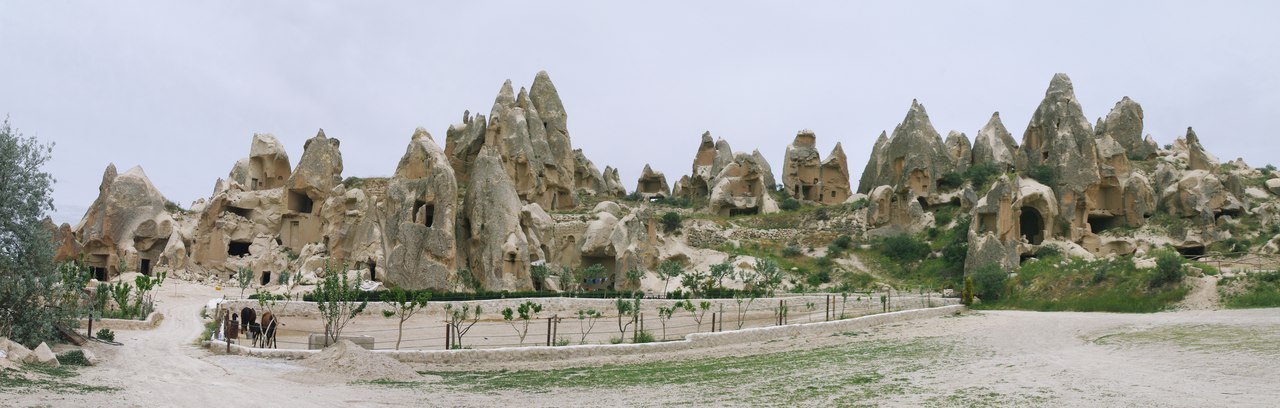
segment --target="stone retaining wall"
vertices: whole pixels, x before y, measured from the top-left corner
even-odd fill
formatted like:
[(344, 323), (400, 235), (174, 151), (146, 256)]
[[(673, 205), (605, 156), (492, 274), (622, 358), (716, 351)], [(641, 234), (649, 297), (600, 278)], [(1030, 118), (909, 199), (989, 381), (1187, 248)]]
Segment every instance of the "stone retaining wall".
[[(492, 349), (440, 350), (375, 350), (376, 353), (384, 353), (402, 362), (436, 364), (463, 364), (485, 362), (559, 360), (601, 356), (614, 356), (653, 353), (659, 353), (753, 342), (792, 336), (834, 333), (915, 319), (931, 318), (962, 313), (966, 308), (960, 304), (940, 307), (885, 313), (843, 320), (748, 329), (709, 333), (696, 333), (688, 335), (685, 340), (653, 343), (607, 345), (579, 345), (556, 347), (517, 347)], [(301, 359), (318, 352), (313, 350), (257, 349), (234, 344), (229, 348), (233, 354), (272, 358)], [(227, 353), (227, 346), (224, 341), (206, 341), (206, 346), (215, 353)]]
[[(120, 319), (101, 319), (93, 321), (93, 328), (95, 332), (101, 328), (105, 328), (113, 330), (148, 330), (157, 327), (164, 318), (163, 314), (157, 312), (153, 312), (144, 320)], [(80, 319), (80, 327), (88, 327), (88, 319)]]

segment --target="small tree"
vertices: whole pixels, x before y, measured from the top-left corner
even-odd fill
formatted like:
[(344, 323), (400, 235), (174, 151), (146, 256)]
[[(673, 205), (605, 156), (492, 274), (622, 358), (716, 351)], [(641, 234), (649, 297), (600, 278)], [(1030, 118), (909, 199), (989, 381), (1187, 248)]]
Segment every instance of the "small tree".
[(253, 280), (253, 272), (248, 268), (242, 268), (237, 269), (236, 278), (236, 282), (241, 291), (240, 297), (243, 298), (245, 289), (249, 287)]
[[(737, 329), (742, 329), (745, 322), (745, 316), (749, 311), (752, 304), (756, 299), (754, 292), (750, 292), (746, 298), (741, 294), (735, 294), (734, 299), (737, 306), (736, 315), (737, 313)], [(746, 302), (744, 308), (744, 301)]]
[(137, 311), (139, 319), (145, 319), (154, 309), (154, 300), (150, 294), (151, 291), (162, 285), (167, 276), (167, 272), (163, 272), (157, 277), (151, 277), (144, 275), (140, 275), (135, 278), (135, 283), (137, 287), (137, 292), (134, 310)]
[(711, 265), (709, 273), (710, 277), (715, 283), (717, 288), (723, 288), (723, 280), (727, 277), (733, 277), (734, 268), (732, 264), (728, 262), (724, 262), (722, 263)]
[(756, 273), (758, 274), (758, 279), (757, 283), (759, 288), (769, 295), (773, 295), (778, 286), (780, 286), (783, 278), (784, 272), (777, 262), (768, 258), (758, 258), (755, 264)]
[(547, 278), (550, 274), (550, 269), (544, 262), (530, 266), (530, 274), (535, 290), (542, 291)]
[(645, 274), (643, 270), (633, 266), (626, 272), (625, 277), (627, 283), (631, 290), (633, 297), (637, 291), (641, 288), (641, 281)]
[[(617, 323), (620, 334), (619, 341), (625, 341), (625, 335), (627, 328), (636, 322), (640, 306), (640, 298), (638, 297), (632, 299), (618, 298), (614, 301), (617, 312)], [(624, 318), (631, 317), (628, 319)]]
[(454, 286), (460, 288), (460, 290), (469, 290), (475, 293), (483, 292), (483, 286), (479, 279), (467, 268), (462, 268), (456, 271), (454, 279)]
[(579, 322), (580, 331), (581, 335), (580, 344), (586, 344), (585, 340), (590, 333), (592, 331), (597, 320), (602, 317), (602, 313), (594, 309), (588, 309), (586, 310), (578, 310), (577, 315)]
[(108, 288), (111, 292), (112, 298), (115, 302), (121, 318), (130, 319), (133, 315), (132, 308), (129, 302), (130, 295), (133, 288), (128, 282), (120, 282), (113, 285), (109, 284)]
[(961, 300), (962, 304), (967, 305), (972, 305), (974, 296), (973, 284), (973, 280), (971, 276), (966, 276), (964, 279), (964, 283), (962, 291)]
[(663, 297), (667, 295), (669, 280), (679, 278), (683, 273), (683, 269), (679, 262), (672, 259), (667, 259), (660, 263), (657, 272), (657, 276), (664, 281)]
[(396, 345), (395, 349), (399, 351), (401, 343), (404, 323), (418, 312), (425, 310), (432, 295), (428, 292), (410, 292), (398, 287), (394, 287), (390, 291), (383, 293), (382, 298), (385, 303), (393, 309), (391, 310), (382, 310), (384, 318), (398, 317), (398, 331)]
[(710, 287), (712, 281), (707, 273), (697, 270), (692, 270), (684, 275), (681, 279), (681, 285), (687, 288), (695, 295), (703, 295), (706, 293), (706, 289)]
[(683, 308), (684, 301), (678, 301), (670, 306), (661, 306), (658, 308), (658, 312), (662, 333), (662, 340), (666, 341), (666, 324), (673, 316), (675, 311)]
[(816, 306), (815, 302), (806, 302), (805, 304), (806, 312), (808, 317), (807, 320), (808, 322), (812, 322), (813, 315), (812, 311), (816, 308)]
[(453, 340), (452, 345), (453, 349), (463, 349), (463, 337), (478, 321), (483, 311), (481, 305), (476, 305), (473, 312), (470, 305), (464, 305), (460, 308), (456, 307), (452, 304), (449, 304), (444, 307), (446, 312), (447, 323), (451, 328)]
[(320, 280), (312, 293), (325, 326), (325, 346), (335, 343), (339, 338), (342, 331), (349, 322), (367, 307), (367, 300), (361, 300), (360, 291), (357, 283), (349, 282), (344, 266), (341, 270), (332, 268), (330, 264), (326, 263), (324, 278)]
[(559, 278), (560, 287), (561, 291), (568, 291), (580, 288), (579, 281), (575, 279), (575, 275), (572, 269), (567, 266), (563, 266), (560, 273)]
[(846, 318), (846, 313), (845, 313), (847, 305), (847, 300), (850, 295), (848, 292), (841, 292), (842, 303), (841, 304), (841, 311), (839, 317), (840, 321)]
[(973, 293), (985, 302), (998, 300), (1004, 292), (1008, 276), (1001, 268), (998, 264), (992, 263), (983, 266), (974, 271), (969, 278), (973, 284)]
[[(503, 319), (509, 323), (518, 334), (520, 342), (522, 346), (528, 332), (530, 321), (537, 318), (536, 314), (541, 312), (542, 306), (531, 301), (525, 301), (514, 310), (509, 307), (502, 310)], [(517, 318), (522, 322), (521, 326), (517, 327), (515, 320)]]
[(594, 264), (583, 268), (579, 268), (577, 275), (578, 282), (583, 282), (589, 279), (603, 278), (605, 273), (605, 269), (603, 265), (599, 264)]

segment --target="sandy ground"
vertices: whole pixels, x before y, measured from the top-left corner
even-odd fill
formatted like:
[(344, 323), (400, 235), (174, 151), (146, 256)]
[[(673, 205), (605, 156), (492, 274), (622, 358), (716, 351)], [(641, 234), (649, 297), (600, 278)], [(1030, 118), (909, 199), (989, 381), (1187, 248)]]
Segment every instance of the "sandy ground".
[[(1101, 406), (1272, 406), (1280, 404), (1280, 369), (1280, 309), (1251, 310), (1194, 310), (1142, 315), (1091, 313), (978, 312), (955, 318), (937, 318), (876, 327), (857, 337), (823, 335), (658, 355), (646, 355), (537, 363), (492, 363), (462, 367), (413, 367), (430, 371), (547, 369), (659, 361), (684, 361), (712, 357), (761, 355), (783, 351), (880, 344), (918, 339), (944, 343), (961, 352), (898, 378), (914, 391), (885, 397), (880, 404), (899, 406), (937, 405), (936, 396), (954, 395), (957, 390), (981, 390), (992, 395), (1034, 397), (986, 400), (982, 405)], [(580, 388), (555, 389), (544, 393), (524, 391), (475, 392), (439, 384), (439, 377), (425, 377), (422, 384), (408, 388), (356, 383), (341, 373), (320, 371), (292, 361), (212, 355), (192, 343), (202, 329), (198, 311), (215, 292), (202, 286), (174, 281), (161, 290), (158, 308), (168, 317), (155, 330), (118, 332), (117, 339), (125, 346), (92, 345), (104, 362), (83, 370), (76, 382), (121, 387), (119, 392), (82, 394), (0, 390), (0, 406), (211, 406), (231, 403), (235, 406), (487, 406), (506, 405), (533, 406), (666, 405), (709, 400), (705, 389), (679, 386), (658, 386), (614, 392)], [(749, 391), (730, 388), (720, 390), (728, 397)], [(809, 376), (803, 368), (788, 375)]]

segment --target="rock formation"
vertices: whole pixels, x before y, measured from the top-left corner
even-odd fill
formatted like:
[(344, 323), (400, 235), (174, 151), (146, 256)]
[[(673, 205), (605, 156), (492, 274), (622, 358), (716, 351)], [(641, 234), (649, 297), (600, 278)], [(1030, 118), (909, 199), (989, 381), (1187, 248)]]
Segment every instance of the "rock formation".
[(606, 197), (621, 198), (626, 196), (626, 191), (621, 183), (619, 174), (617, 169), (607, 165), (603, 173), (604, 190), (602, 195)]
[(847, 160), (838, 142), (827, 161), (822, 161), (816, 147), (816, 136), (813, 131), (805, 129), (798, 132), (791, 144), (787, 146), (784, 157), (782, 181), (789, 193), (795, 198), (825, 204), (842, 204), (850, 195), (849, 178)]
[(166, 209), (167, 200), (154, 186), (139, 166), (118, 175), (114, 164), (109, 164), (104, 172), (98, 196), (78, 225), (73, 228), (74, 244), (63, 240), (63, 246), (79, 246), (85, 261), (98, 280), (105, 280), (126, 270), (150, 274), (156, 266), (169, 263), (164, 251), (174, 230), (174, 220)]
[(1015, 155), (1019, 152), (1017, 143), (1002, 123), (998, 112), (995, 112), (984, 127), (978, 132), (975, 138), (972, 151), (973, 163), (992, 163), (1002, 170), (1012, 169), (1016, 160)]
[(637, 182), (637, 186), (635, 192), (642, 198), (646, 200), (658, 198), (666, 198), (672, 195), (664, 173), (653, 170), (650, 165), (646, 164)]
[(529, 273), (530, 251), (528, 239), (520, 224), (522, 205), (514, 184), (506, 172), (497, 148), (487, 146), (482, 148), (472, 165), (463, 213), (457, 228), (458, 237), (463, 256), (471, 273), (486, 290), (532, 290), (532, 282)]
[(381, 222), (383, 250), (387, 255), (384, 279), (386, 283), (402, 287), (444, 290), (452, 289), (457, 258), (455, 221), (458, 217), (457, 184), (449, 159), (426, 130), (419, 128), (413, 136), (387, 189), (386, 202), (380, 211), (385, 214), (385, 221)]
[(1109, 137), (1119, 144), (1126, 151), (1128, 156), (1136, 159), (1143, 160), (1155, 157), (1158, 148), (1153, 140), (1143, 138), (1143, 125), (1144, 115), (1141, 106), (1126, 95), (1113, 107), (1104, 120), (1100, 121), (1095, 129), (1099, 136)]

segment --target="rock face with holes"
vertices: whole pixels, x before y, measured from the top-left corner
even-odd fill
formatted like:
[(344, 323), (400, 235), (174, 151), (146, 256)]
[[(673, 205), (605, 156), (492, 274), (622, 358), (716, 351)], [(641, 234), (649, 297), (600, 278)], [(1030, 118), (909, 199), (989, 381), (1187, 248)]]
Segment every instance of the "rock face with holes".
[(620, 198), (626, 196), (626, 191), (621, 182), (619, 173), (617, 169), (610, 166), (606, 166), (603, 175), (604, 184), (605, 188), (602, 195), (605, 197)]
[(671, 191), (665, 175), (661, 172), (653, 170), (650, 165), (646, 164), (637, 182), (637, 186), (635, 192), (644, 200), (666, 198), (671, 196)]
[(169, 263), (164, 251), (175, 231), (175, 219), (166, 209), (167, 199), (154, 187), (141, 167), (135, 167), (119, 175), (113, 163), (109, 164), (104, 172), (99, 189), (99, 196), (92, 204), (79, 224), (72, 228), (65, 226), (60, 229), (70, 233), (70, 237), (64, 237), (58, 252), (65, 254), (67, 259), (76, 259), (83, 253), (85, 261), (99, 279), (105, 279), (126, 271), (139, 271), (148, 274), (159, 265)]
[(473, 163), (462, 216), (457, 232), (461, 256), (467, 267), (485, 290), (496, 291), (508, 290), (515, 291), (533, 289), (529, 272), (530, 258), (529, 240), (520, 223), (522, 205), (514, 184), (507, 173), (497, 148), (485, 146)]
[(457, 184), (449, 159), (426, 130), (419, 128), (414, 134), (387, 188), (386, 200), (381, 207), (373, 210), (375, 218), (384, 214), (386, 219), (378, 220), (380, 230), (385, 232), (376, 240), (383, 243), (381, 250), (387, 254), (384, 283), (409, 289), (451, 290), (454, 283), (457, 258), (455, 221), (458, 217)]
[(739, 153), (727, 164), (722, 168), (713, 180), (714, 184), (709, 195), (708, 208), (711, 213), (723, 216), (757, 214), (778, 212), (778, 205), (767, 192), (766, 173), (767, 163), (762, 164), (754, 155)]
[(781, 180), (788, 192), (797, 199), (823, 204), (841, 204), (851, 195), (847, 159), (839, 142), (824, 162), (816, 148), (816, 136), (813, 131), (806, 129), (798, 132), (791, 144), (786, 147)]
[(1130, 158), (1141, 160), (1155, 158), (1159, 148), (1150, 136), (1143, 138), (1144, 115), (1141, 106), (1126, 95), (1113, 107), (1104, 120), (1100, 120), (1095, 130), (1100, 137), (1109, 137), (1121, 146)]

